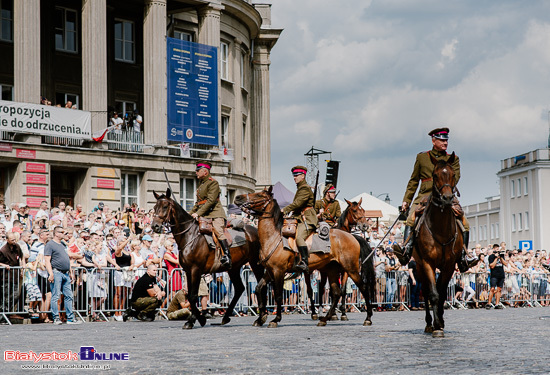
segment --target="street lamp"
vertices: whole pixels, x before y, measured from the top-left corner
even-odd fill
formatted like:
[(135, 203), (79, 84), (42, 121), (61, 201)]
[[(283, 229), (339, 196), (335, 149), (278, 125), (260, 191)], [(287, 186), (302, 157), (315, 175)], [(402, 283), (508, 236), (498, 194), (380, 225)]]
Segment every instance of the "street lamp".
[[(386, 196), (384, 199), (385, 203), (390, 204), (391, 200), (389, 196), (389, 193), (382, 193), (376, 196), (377, 199), (383, 195), (387, 195)], [(372, 193), (371, 191), (371, 195), (373, 195)]]

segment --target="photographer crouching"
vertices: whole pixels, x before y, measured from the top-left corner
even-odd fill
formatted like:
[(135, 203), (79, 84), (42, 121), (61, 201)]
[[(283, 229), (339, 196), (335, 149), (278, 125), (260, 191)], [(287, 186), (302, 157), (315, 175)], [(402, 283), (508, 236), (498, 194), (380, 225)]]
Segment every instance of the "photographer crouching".
[(490, 309), (492, 305), (493, 296), (495, 293), (495, 287), (496, 289), (496, 293), (495, 297), (496, 299), (494, 307), (496, 309), (503, 309), (504, 307), (500, 302), (502, 288), (504, 284), (505, 276), (504, 266), (508, 264), (505, 258), (505, 250), (500, 248), (498, 244), (494, 244), (493, 247), (493, 252), (488, 259), (490, 271), (490, 284), (491, 288), (489, 294), (486, 309)]

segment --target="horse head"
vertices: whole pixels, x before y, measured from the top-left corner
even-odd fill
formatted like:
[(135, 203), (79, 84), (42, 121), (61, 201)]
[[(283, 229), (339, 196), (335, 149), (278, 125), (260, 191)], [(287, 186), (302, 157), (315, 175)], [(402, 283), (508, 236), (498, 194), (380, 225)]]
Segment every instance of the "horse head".
[(268, 186), (264, 190), (254, 193), (245, 194), (239, 195), (234, 199), (234, 203), (238, 206), (244, 211), (254, 216), (260, 216), (271, 208), (269, 204), (273, 202), (272, 186)]
[(166, 193), (160, 195), (153, 191), (154, 196), (157, 201), (154, 207), (154, 213), (152, 223), (152, 228), (155, 233), (160, 233), (162, 228), (164, 224), (169, 223), (173, 219), (174, 211), (174, 207), (173, 209), (174, 202), (171, 198), (172, 193), (170, 188), (167, 188)]
[(456, 157), (454, 151), (447, 161), (437, 160), (430, 154), (430, 159), (434, 165), (434, 169), (432, 177), (433, 183), (432, 192), (432, 196), (444, 206), (448, 206), (452, 205), (456, 183), (455, 178), (455, 173), (452, 167)]
[(346, 215), (349, 226), (353, 226), (355, 225), (358, 230), (362, 231), (366, 231), (368, 228), (368, 218), (364, 215), (366, 215), (365, 210), (361, 207), (362, 198), (357, 202), (352, 202), (345, 200), (349, 207), (346, 210)]

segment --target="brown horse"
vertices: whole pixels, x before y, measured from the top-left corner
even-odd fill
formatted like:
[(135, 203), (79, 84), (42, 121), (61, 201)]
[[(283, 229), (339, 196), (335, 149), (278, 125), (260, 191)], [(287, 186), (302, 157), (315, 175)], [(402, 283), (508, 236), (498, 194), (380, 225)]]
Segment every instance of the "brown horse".
[[(447, 162), (430, 158), (434, 166), (433, 177), (433, 188), (426, 207), (417, 225), (417, 236), (414, 243), (414, 259), (416, 260), (418, 276), (422, 284), (423, 295), (426, 300), (425, 306), (426, 314), (426, 322), (425, 333), (432, 333), (433, 337), (444, 337), (444, 331), (443, 306), (447, 296), (447, 288), (455, 270), (455, 266), (460, 260), (463, 244), (463, 237), (452, 208), (455, 188), (455, 174), (451, 165), (455, 159), (454, 152)], [(433, 326), (430, 310), (430, 304), (433, 310)], [(436, 268), (440, 273), (436, 281)]]
[[(183, 329), (192, 329), (197, 318), (202, 327), (206, 322), (206, 318), (200, 312), (197, 306), (198, 298), (198, 292), (201, 275), (209, 273), (221, 272), (225, 270), (213, 269), (215, 261), (215, 251), (210, 248), (204, 236), (199, 233), (199, 227), (197, 221), (178, 204), (171, 196), (171, 190), (167, 189), (166, 193), (159, 196), (156, 192), (152, 192), (157, 200), (154, 209), (154, 217), (152, 223), (152, 227), (155, 232), (160, 232), (164, 225), (170, 225), (179, 249), (179, 262), (186, 275), (188, 287), (188, 298), (191, 306), (192, 314), (188, 321), (184, 325)], [(260, 249), (260, 243), (257, 229), (247, 224), (244, 229), (246, 240), (246, 244), (239, 247), (234, 247), (230, 249), (232, 261), (232, 267), (228, 272), (231, 281), (235, 289), (235, 293), (222, 319), (222, 325), (229, 323), (230, 317), (237, 302), (245, 289), (240, 274), (240, 269), (244, 264), (249, 263), (258, 281), (263, 277), (264, 269), (258, 262)], [(264, 289), (261, 293), (268, 293)]]
[[(266, 270), (264, 276), (257, 285), (257, 292), (270, 281), (273, 281), (273, 286), (277, 308), (276, 318), (269, 323), (268, 327), (277, 327), (282, 317), (283, 285), (285, 274), (291, 272), (295, 257), (299, 255), (295, 252), (284, 249), (281, 231), (283, 224), (283, 216), (277, 201), (273, 199), (272, 186), (258, 193), (241, 195), (235, 197), (235, 203), (251, 214), (258, 217), (258, 229), (261, 245), (260, 259)], [(374, 267), (372, 261), (362, 265), (362, 260), (368, 255), (367, 244), (365, 240), (360, 241), (351, 234), (338, 229), (330, 229), (331, 253), (309, 253), (309, 267), (311, 271), (317, 269), (327, 274), (330, 284), (333, 297), (331, 307), (326, 316), (320, 319), (318, 325), (323, 326), (332, 315), (340, 296), (340, 285), (338, 280), (341, 270), (347, 272), (364, 296), (367, 306), (367, 316), (363, 325), (371, 325), (372, 308), (371, 299), (374, 295)], [(256, 327), (264, 324), (267, 318), (266, 300), (265, 296), (260, 296), (258, 300), (260, 317), (253, 323)]]
[[(336, 229), (340, 229), (350, 233), (354, 228), (361, 232), (365, 232), (368, 228), (368, 219), (365, 215), (365, 211), (361, 206), (362, 198), (357, 202), (352, 202), (345, 200), (348, 205), (339, 218), (335, 226)], [(348, 278), (348, 274), (344, 271), (341, 276), (341, 298), (342, 302), (340, 306), (341, 316), (341, 321), (348, 321), (346, 310), (346, 286)], [(310, 276), (306, 274), (305, 278), (308, 296), (311, 304), (311, 314), (312, 320), (317, 320), (318, 317), (310, 281)], [(318, 287), (320, 309), (322, 305), (322, 298), (325, 292), (327, 276), (324, 272), (321, 272), (321, 278)], [(331, 320), (338, 320), (336, 314), (331, 316)], [(368, 250), (370, 254), (370, 246), (367, 241)]]

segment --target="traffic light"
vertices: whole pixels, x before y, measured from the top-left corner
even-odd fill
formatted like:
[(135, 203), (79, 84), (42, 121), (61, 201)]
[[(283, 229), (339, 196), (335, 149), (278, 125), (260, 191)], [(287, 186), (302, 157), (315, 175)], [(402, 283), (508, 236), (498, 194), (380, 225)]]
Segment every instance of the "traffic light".
[(325, 185), (332, 184), (335, 188), (337, 185), (338, 175), (339, 165), (340, 161), (330, 160), (328, 160), (327, 169), (326, 174)]

